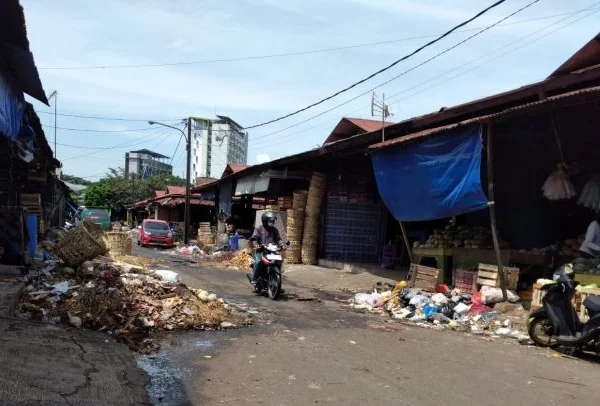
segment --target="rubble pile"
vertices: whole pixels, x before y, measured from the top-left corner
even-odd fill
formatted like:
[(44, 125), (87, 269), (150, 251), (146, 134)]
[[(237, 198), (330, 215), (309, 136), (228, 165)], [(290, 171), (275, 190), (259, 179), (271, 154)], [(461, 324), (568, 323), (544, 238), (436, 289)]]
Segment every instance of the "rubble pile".
[[(502, 303), (502, 295), (500, 289), (495, 288), (483, 287), (481, 291), (474, 294), (464, 294), (457, 289), (451, 290), (444, 285), (438, 286), (438, 291), (434, 293), (422, 291), (418, 289), (408, 288), (405, 281), (401, 281), (392, 289), (383, 291), (376, 289), (371, 293), (360, 293), (356, 294), (350, 306), (356, 309), (362, 309), (391, 317), (398, 320), (406, 320), (416, 323), (420, 326), (438, 329), (448, 329), (475, 334), (514, 338), (523, 343), (529, 343), (529, 338), (525, 332), (526, 328), (527, 313), (520, 303)], [(509, 291), (509, 301), (517, 302), (518, 298), (514, 293)]]
[(146, 352), (156, 348), (149, 335), (154, 331), (191, 329), (210, 330), (243, 325), (244, 320), (231, 312), (228, 305), (214, 294), (201, 290), (191, 289), (181, 283), (178, 275), (172, 271), (151, 270), (104, 258), (98, 258), (81, 264), (76, 270), (68, 267), (61, 267), (52, 261), (47, 261), (44, 268), (31, 275), (18, 307), (19, 316), (48, 322), (68, 324), (74, 327), (82, 327), (105, 332), (136, 351)]

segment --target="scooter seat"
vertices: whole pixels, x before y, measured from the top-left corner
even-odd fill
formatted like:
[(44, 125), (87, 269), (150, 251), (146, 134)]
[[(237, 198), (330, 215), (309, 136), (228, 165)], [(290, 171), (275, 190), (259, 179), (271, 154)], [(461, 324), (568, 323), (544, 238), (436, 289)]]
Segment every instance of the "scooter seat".
[(583, 302), (583, 304), (588, 311), (589, 316), (592, 317), (600, 313), (600, 296), (588, 296)]

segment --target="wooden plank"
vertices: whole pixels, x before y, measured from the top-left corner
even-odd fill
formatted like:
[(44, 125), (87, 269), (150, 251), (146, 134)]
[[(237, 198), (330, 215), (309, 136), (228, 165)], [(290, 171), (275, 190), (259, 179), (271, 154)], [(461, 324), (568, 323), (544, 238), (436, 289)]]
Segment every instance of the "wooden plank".
[(484, 279), (478, 278), (477, 280), (477, 284), (479, 285), (483, 285), (492, 287), (496, 287), (497, 281), (495, 280)]
[(494, 280), (498, 278), (498, 272), (496, 271), (492, 272), (492, 271), (479, 270), (478, 273), (478, 277), (481, 277), (490, 279), (494, 279)]

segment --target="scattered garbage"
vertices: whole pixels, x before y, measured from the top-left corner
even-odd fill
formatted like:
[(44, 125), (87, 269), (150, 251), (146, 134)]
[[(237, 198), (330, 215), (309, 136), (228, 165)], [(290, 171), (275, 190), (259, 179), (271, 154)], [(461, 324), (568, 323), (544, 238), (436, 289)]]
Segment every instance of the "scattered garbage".
[(98, 257), (93, 260), (84, 262), (73, 273), (64, 271), (66, 267), (54, 261), (48, 261), (31, 270), (27, 278), (27, 284), (17, 309), (17, 316), (54, 323), (62, 323), (77, 328), (87, 328), (103, 332), (128, 345), (135, 351), (147, 352), (157, 348), (150, 337), (152, 332), (162, 330), (198, 329), (203, 330), (230, 328), (243, 325), (247, 321), (237, 313), (233, 313), (228, 305), (214, 293), (187, 287), (176, 272), (165, 270), (154, 271), (147, 268), (126, 263), (105, 257)]
[[(382, 314), (386, 314), (397, 320), (407, 320), (415, 323), (419, 326), (441, 329), (447, 329), (479, 335), (486, 335), (496, 338), (503, 337), (517, 339), (524, 344), (529, 344), (523, 332), (526, 325), (527, 313), (521, 304), (505, 303), (496, 303), (493, 309), (486, 303), (496, 302), (497, 291), (502, 295), (500, 289), (489, 288), (485, 287), (479, 292), (472, 294), (465, 294), (457, 289), (452, 289), (446, 285), (438, 287), (434, 293), (406, 287), (406, 282), (402, 281), (391, 290), (381, 291), (377, 289), (368, 293), (357, 293), (351, 302), (350, 306), (356, 309), (364, 309)], [(510, 301), (515, 299), (509, 295)]]

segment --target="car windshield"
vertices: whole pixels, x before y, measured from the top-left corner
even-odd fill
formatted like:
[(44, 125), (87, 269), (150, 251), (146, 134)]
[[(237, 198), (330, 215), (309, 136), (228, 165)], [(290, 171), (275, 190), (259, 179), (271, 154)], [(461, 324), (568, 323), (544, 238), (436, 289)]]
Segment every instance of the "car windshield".
[(148, 230), (169, 230), (169, 228), (168, 224), (160, 222), (149, 222), (145, 223), (145, 228)]
[(107, 210), (99, 209), (86, 209), (83, 213), (83, 218), (92, 218), (100, 220), (106, 220), (108, 219), (108, 215), (106, 211)]

